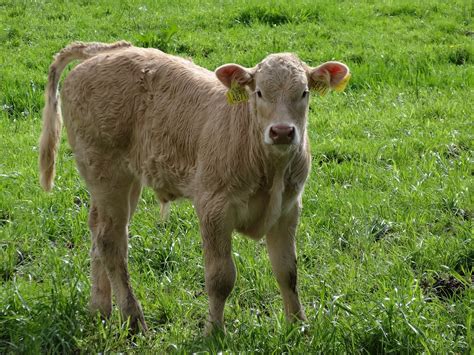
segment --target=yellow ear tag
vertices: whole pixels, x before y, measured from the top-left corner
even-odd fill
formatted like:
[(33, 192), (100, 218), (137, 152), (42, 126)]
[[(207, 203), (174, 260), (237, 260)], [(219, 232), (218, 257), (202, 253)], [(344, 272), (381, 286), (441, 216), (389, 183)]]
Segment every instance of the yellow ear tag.
[(343, 92), (346, 87), (351, 77), (351, 75), (349, 71), (344, 78), (342, 80), (337, 86), (335, 86), (334, 90), (337, 92)]
[(231, 87), (227, 92), (226, 95), (228, 103), (231, 104), (235, 104), (245, 102), (247, 102), (249, 98), (248, 92), (246, 91), (244, 87), (240, 86), (237, 82), (233, 81), (232, 80)]
[(328, 93), (329, 89), (329, 87), (325, 85), (322, 81), (317, 81), (312, 89), (322, 96), (326, 95)]
[[(329, 91), (329, 86), (325, 85), (323, 81), (318, 81), (312, 89), (318, 93), (322, 96), (326, 95)], [(334, 89), (337, 92), (343, 92), (346, 87), (352, 75), (348, 72), (338, 85), (335, 86)]]

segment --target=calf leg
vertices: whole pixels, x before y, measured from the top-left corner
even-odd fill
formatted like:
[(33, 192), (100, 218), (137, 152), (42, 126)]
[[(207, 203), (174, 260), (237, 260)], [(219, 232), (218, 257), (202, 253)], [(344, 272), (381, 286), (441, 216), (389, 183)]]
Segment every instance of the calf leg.
[(99, 252), (96, 239), (97, 239), (97, 234), (98, 216), (97, 209), (92, 200), (89, 216), (89, 225), (91, 232), (92, 242), (91, 255), (91, 293), (90, 308), (93, 313), (99, 311), (103, 317), (109, 317), (112, 309), (111, 287), (109, 279), (106, 272), (106, 269), (102, 262)]
[[(130, 319), (130, 325), (133, 330), (137, 330), (139, 325), (146, 331), (146, 326), (141, 308), (132, 290), (127, 264), (128, 256), (128, 224), (130, 216), (130, 191), (132, 187), (131, 183), (118, 182), (114, 184), (110, 183), (106, 186), (91, 186), (91, 193), (97, 215), (92, 252), (95, 258), (92, 264), (93, 282), (96, 281), (97, 290), (105, 278), (104, 269), (109, 280), (118, 305), (124, 317)], [(99, 300), (98, 293), (93, 293), (93, 297)], [(100, 302), (92, 300), (92, 304)]]
[(140, 181), (137, 180), (133, 182), (131, 187), (129, 197), (130, 195), (129, 202), (130, 207), (129, 212), (129, 225), (131, 221), (131, 219), (137, 207), (140, 197), (142, 189), (142, 185)]
[(214, 246), (208, 245), (204, 247), (205, 267), (205, 276), (206, 288), (209, 299), (209, 315), (205, 330), (206, 334), (210, 334), (214, 329), (218, 328), (225, 329), (224, 322), (224, 307), (227, 298), (233, 289), (236, 277), (236, 272), (235, 265), (232, 259), (230, 251), (230, 239), (222, 246), (224, 250), (219, 250)]
[(209, 204), (204, 209), (198, 209), (198, 214), (200, 218), (201, 231), (203, 242), (205, 269), (205, 276), (206, 288), (209, 299), (209, 311), (208, 320), (205, 329), (205, 334), (209, 334), (216, 329), (221, 329), (225, 330), (224, 323), (224, 308), (226, 300), (234, 286), (236, 275), (236, 269), (231, 254), (231, 235), (232, 231), (225, 217), (225, 209), (220, 206)]
[(270, 231), (266, 238), (266, 242), (273, 271), (276, 277), (283, 299), (286, 317), (289, 321), (293, 321), (297, 319), (306, 320), (305, 314), (300, 302), (297, 287), (297, 273), (296, 258), (295, 237), (299, 214), (299, 208), (295, 207), (288, 215), (282, 217)]

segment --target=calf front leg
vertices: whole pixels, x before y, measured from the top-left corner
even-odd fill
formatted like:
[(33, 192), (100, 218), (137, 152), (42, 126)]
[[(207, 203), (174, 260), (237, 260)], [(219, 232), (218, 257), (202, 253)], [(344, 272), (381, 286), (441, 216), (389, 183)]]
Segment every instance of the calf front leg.
[(266, 241), (268, 251), (273, 271), (276, 278), (282, 295), (285, 311), (286, 318), (291, 322), (299, 319), (306, 320), (305, 314), (300, 302), (297, 287), (297, 273), (296, 254), (295, 237), (300, 208), (296, 205), (288, 215), (282, 216), (267, 234)]
[(198, 213), (200, 220), (203, 243), (204, 254), (206, 290), (209, 298), (209, 314), (205, 329), (206, 336), (211, 333), (216, 329), (221, 329), (225, 331), (224, 320), (224, 308), (226, 300), (233, 289), (236, 277), (236, 269), (231, 254), (231, 237), (232, 229), (228, 221), (226, 221), (225, 208), (208, 203), (200, 209), (199, 208)]

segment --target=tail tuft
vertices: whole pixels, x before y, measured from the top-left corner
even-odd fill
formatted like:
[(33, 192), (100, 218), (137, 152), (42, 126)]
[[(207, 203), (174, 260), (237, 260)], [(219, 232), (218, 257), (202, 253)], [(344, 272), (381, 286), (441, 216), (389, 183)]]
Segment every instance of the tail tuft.
[(43, 129), (40, 140), (39, 162), (40, 170), (40, 184), (45, 191), (51, 191), (55, 175), (55, 164), (61, 130), (62, 122), (60, 110), (57, 107), (56, 109), (47, 101), (43, 114)]

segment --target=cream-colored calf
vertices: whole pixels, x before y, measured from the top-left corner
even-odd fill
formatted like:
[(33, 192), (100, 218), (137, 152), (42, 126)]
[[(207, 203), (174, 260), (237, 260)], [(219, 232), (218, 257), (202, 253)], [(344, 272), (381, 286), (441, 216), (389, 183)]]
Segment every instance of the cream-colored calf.
[[(107, 317), (112, 310), (112, 291), (123, 315), (130, 318), (131, 327), (147, 329), (141, 307), (132, 290), (127, 265), (127, 228), (138, 202), (143, 184), (152, 187), (165, 209), (169, 201), (182, 197), (192, 199), (199, 218), (204, 249), (205, 278), (209, 301), (208, 331), (223, 326), (224, 304), (234, 285), (236, 273), (231, 254), (231, 236), (234, 229), (256, 240), (265, 236), (272, 266), (283, 297), (286, 315), (289, 320), (306, 318), (297, 293), (295, 237), (303, 188), (310, 169), (310, 158), (306, 128), (310, 88), (337, 88), (348, 79), (349, 69), (339, 62), (328, 62), (312, 69), (292, 54), (272, 54), (251, 69), (234, 64), (222, 65), (213, 73), (186, 60), (152, 49), (137, 48), (123, 41), (112, 44), (90, 43), (73, 43), (59, 53), (50, 67), (43, 118), (44, 123), (40, 146), (41, 185), (48, 191), (52, 188), (62, 115), (79, 171), (85, 180), (91, 196), (89, 223), (92, 236), (91, 265), (92, 292), (90, 305)], [(76, 59), (83, 60), (65, 79), (59, 105), (58, 86), (61, 72), (68, 63)]]

